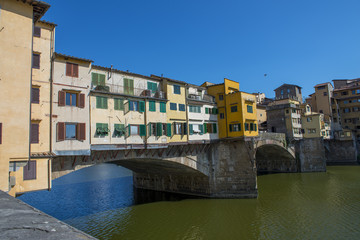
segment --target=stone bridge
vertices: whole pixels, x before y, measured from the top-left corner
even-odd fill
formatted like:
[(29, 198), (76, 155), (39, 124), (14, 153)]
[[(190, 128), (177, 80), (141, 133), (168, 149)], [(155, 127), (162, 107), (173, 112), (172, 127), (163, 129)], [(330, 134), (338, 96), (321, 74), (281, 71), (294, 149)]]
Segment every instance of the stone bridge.
[(257, 173), (270, 172), (295, 172), (299, 170), (299, 164), (296, 159), (295, 148), (287, 146), (284, 136), (277, 134), (263, 134), (256, 138), (226, 139), (213, 143), (178, 145), (171, 145), (161, 148), (150, 148), (135, 146), (128, 146), (124, 149), (98, 150), (92, 149), (90, 156), (62, 156), (54, 158), (52, 162), (52, 178), (54, 179), (79, 169), (101, 163), (113, 163), (129, 169), (133, 171), (133, 181), (135, 187), (150, 190), (170, 192), (214, 198), (252, 198), (257, 197)]

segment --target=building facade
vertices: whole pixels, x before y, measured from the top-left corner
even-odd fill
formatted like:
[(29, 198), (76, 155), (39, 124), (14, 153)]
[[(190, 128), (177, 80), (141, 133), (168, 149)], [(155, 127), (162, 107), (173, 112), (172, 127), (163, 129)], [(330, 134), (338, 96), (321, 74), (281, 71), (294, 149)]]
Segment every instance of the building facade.
[(275, 92), (276, 101), (277, 100), (286, 99), (290, 99), (298, 101), (300, 103), (302, 103), (302, 98), (301, 87), (291, 84), (284, 84), (274, 90)]

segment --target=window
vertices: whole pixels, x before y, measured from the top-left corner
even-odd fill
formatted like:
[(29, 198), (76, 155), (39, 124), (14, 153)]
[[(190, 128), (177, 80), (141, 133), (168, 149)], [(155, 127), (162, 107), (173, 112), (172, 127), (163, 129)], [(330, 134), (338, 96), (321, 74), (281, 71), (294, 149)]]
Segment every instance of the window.
[(249, 113), (253, 113), (253, 107), (251, 105), (247, 105), (247, 112)]
[(170, 103), (170, 110), (177, 110), (177, 104), (175, 103)]
[(27, 165), (23, 167), (23, 180), (32, 180), (36, 179), (36, 160), (30, 160)]
[(160, 102), (160, 112), (162, 113), (166, 113), (166, 103), (164, 102)]
[(33, 59), (32, 68), (39, 69), (40, 69), (40, 54), (34, 53), (33, 54)]
[(356, 94), (360, 94), (360, 89), (357, 89), (356, 92)]
[(185, 105), (183, 104), (179, 104), (179, 111), (185, 111)]
[(222, 94), (219, 95), (219, 100), (222, 101), (224, 99), (224, 95)]
[(72, 139), (76, 139), (76, 124), (68, 123), (66, 123), (65, 126), (66, 126), (65, 135), (65, 139), (68, 140)]
[(345, 99), (344, 104), (348, 104), (349, 102), (350, 101), (346, 100)]
[(139, 111), (139, 102), (137, 101), (133, 101), (129, 100), (128, 102), (129, 106), (129, 111)]
[(179, 85), (173, 85), (173, 93), (176, 94), (181, 94), (181, 90)]
[(123, 124), (114, 124), (114, 132), (113, 136), (116, 137), (120, 137), (125, 136), (125, 125)]
[(292, 109), (292, 113), (296, 113), (296, 109)]
[(36, 37), (41, 37), (41, 28), (37, 26), (34, 26), (34, 32), (33, 36)]
[(31, 141), (29, 141), (33, 144), (39, 143), (39, 123), (31, 123), (31, 135), (30, 137)]
[(174, 134), (179, 135), (183, 135), (187, 134), (187, 125), (186, 123), (182, 123), (174, 122)]
[(198, 134), (202, 135), (204, 132), (204, 128), (202, 124), (189, 124), (189, 134), (191, 135)]
[(195, 106), (189, 105), (189, 112), (200, 113), (201, 113), (201, 106)]
[(231, 112), (237, 112), (237, 106), (231, 106)]
[(286, 114), (289, 114), (289, 110), (287, 108), (286, 110)]
[(284, 91), (282, 90), (281, 90), (281, 94), (282, 96)]
[(230, 132), (237, 132), (241, 131), (241, 124), (229, 124), (229, 128)]
[(107, 109), (108, 107), (108, 99), (107, 97), (97, 96), (96, 97), (96, 108), (101, 109)]
[(133, 95), (134, 95), (134, 81), (133, 79), (129, 79), (125, 78), (123, 79), (124, 83), (124, 94)]
[(245, 127), (245, 131), (249, 131), (249, 123), (245, 123), (244, 125)]
[(342, 97), (344, 95), (348, 95), (348, 92), (346, 91), (342, 92), (341, 93)]
[(92, 82), (93, 86), (105, 86), (105, 74), (93, 73), (92, 74)]
[(325, 89), (325, 86), (321, 86), (316, 89), (320, 90)]
[(108, 134), (110, 131), (108, 128), (108, 124), (106, 123), (96, 123), (96, 129), (95, 136), (97, 137), (101, 137), (108, 136)]
[(147, 89), (152, 91), (152, 93), (155, 93), (157, 91), (158, 87), (157, 83), (151, 82), (148, 81), (147, 84)]
[(149, 101), (149, 111), (154, 112), (156, 111), (156, 108), (155, 101)]
[(287, 89), (287, 93), (290, 93), (290, 89)]
[(163, 135), (164, 125), (165, 124), (161, 123), (157, 122), (159, 123), (149, 123), (149, 135), (152, 136), (161, 136)]
[(323, 96), (327, 96), (327, 92), (323, 92)]
[(307, 117), (307, 122), (311, 122), (312, 120), (312, 118), (311, 117)]
[(57, 141), (71, 140), (74, 139), (81, 141), (85, 140), (86, 138), (86, 127), (85, 123), (70, 123), (58, 122), (57, 125)]
[(67, 62), (66, 65), (66, 76), (78, 78), (79, 66), (78, 64), (71, 63)]
[(343, 111), (345, 113), (349, 113), (350, 112), (350, 108), (344, 108)]
[(37, 87), (32, 87), (31, 94), (31, 103), (39, 104), (39, 93), (40, 89)]
[(120, 98), (114, 98), (114, 110), (124, 110), (124, 100)]
[(319, 110), (319, 113), (323, 113), (323, 110)]
[(129, 135), (133, 135), (146, 136), (146, 129), (145, 125), (129, 125)]
[(254, 123), (250, 123), (250, 131), (254, 131), (255, 127), (254, 129)]
[(224, 113), (220, 113), (220, 119), (224, 119)]
[(352, 111), (354, 112), (358, 112), (360, 108), (358, 107), (353, 107)]
[(66, 92), (66, 96), (65, 105), (70, 106), (77, 106), (77, 93), (74, 93)]
[(2, 123), (0, 123), (0, 144), (2, 144)]

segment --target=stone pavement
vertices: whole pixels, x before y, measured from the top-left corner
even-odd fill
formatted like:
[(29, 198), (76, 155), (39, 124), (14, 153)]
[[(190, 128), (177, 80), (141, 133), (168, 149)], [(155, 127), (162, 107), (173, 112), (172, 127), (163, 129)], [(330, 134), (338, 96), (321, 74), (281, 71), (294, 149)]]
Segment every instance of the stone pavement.
[(70, 239), (74, 240), (81, 239), (96, 239), (48, 215), (38, 210), (19, 200), (8, 195), (7, 193), (0, 191), (0, 240), (13, 239), (28, 239), (26, 240), (34, 239), (38, 240), (43, 239), (59, 239), (63, 240)]

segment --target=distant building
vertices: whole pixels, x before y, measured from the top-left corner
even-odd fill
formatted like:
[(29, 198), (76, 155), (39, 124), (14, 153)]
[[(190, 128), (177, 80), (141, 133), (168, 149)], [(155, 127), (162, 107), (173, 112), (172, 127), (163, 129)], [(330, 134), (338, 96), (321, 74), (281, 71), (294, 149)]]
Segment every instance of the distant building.
[(331, 99), (333, 95), (333, 86), (328, 81), (327, 83), (317, 84), (315, 87), (314, 85), (315, 91), (314, 93), (310, 95), (310, 99), (306, 99), (307, 103), (309, 103), (311, 107), (313, 112), (323, 113), (324, 115), (324, 121), (330, 124), (332, 116), (331, 101)]
[(287, 99), (297, 100), (300, 103), (302, 103), (302, 100), (301, 87), (300, 87), (296, 85), (288, 84), (284, 84), (274, 90), (275, 92), (275, 96), (276, 100)]
[(302, 121), (303, 137), (306, 138), (319, 138), (330, 139), (331, 135), (331, 132), (329, 124), (324, 121), (324, 114), (322, 113), (312, 112), (310, 105), (306, 104), (302, 104), (301, 106), (302, 110)]

